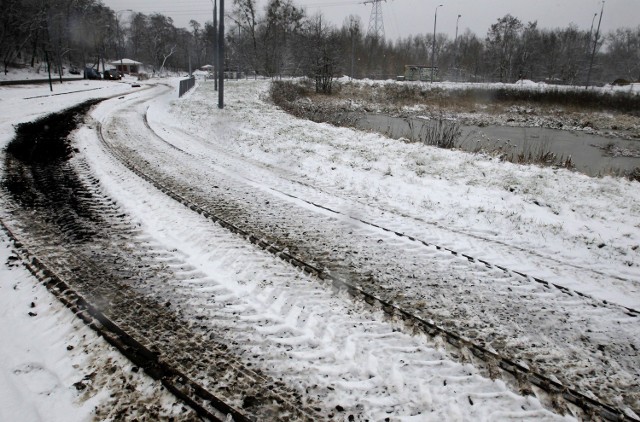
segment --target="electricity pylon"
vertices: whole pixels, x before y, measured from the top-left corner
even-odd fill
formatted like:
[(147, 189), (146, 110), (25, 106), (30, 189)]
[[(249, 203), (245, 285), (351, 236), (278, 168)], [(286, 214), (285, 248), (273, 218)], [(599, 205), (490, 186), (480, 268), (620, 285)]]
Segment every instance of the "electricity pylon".
[(381, 3), (387, 0), (367, 0), (362, 3), (367, 4), (372, 3), (372, 8), (367, 35), (377, 39), (384, 38), (385, 34), (382, 11), (381, 7)]

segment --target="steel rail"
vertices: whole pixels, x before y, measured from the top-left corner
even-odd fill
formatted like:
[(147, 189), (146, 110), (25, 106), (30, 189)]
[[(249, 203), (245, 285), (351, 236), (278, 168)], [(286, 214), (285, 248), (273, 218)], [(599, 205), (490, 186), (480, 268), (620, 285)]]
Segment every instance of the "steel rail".
[(229, 405), (196, 382), (190, 379), (184, 372), (164, 361), (158, 353), (151, 350), (142, 344), (120, 327), (88, 301), (59, 276), (41, 259), (31, 253), (17, 236), (1, 218), (0, 227), (13, 243), (13, 250), (31, 274), (35, 277), (62, 303), (87, 325), (95, 331), (133, 363), (144, 370), (153, 380), (158, 380), (173, 394), (194, 410), (199, 417), (216, 422), (225, 422), (230, 415), (236, 422), (248, 422), (252, 420), (243, 413)]
[[(177, 202), (235, 234), (242, 236), (255, 245), (305, 272), (333, 285), (336, 289), (345, 291), (354, 298), (381, 309), (391, 318), (399, 318), (410, 328), (416, 328), (432, 338), (440, 337), (457, 350), (468, 351), (483, 364), (492, 377), (496, 371), (513, 376), (521, 391), (531, 393), (531, 384), (555, 398), (577, 407), (589, 418), (594, 417), (613, 422), (626, 421), (640, 422), (640, 419), (629, 416), (619, 409), (591, 397), (544, 374), (537, 372), (518, 362), (512, 360), (469, 340), (454, 332), (442, 327), (373, 294), (355, 285), (326, 273), (323, 269), (308, 263), (290, 253), (273, 242), (254, 235), (202, 207), (166, 186), (142, 170), (108, 142), (104, 135), (102, 125), (98, 124), (96, 129), (103, 146), (129, 170)], [(474, 258), (445, 248), (436, 247), (464, 257), (473, 262)], [(564, 292), (570, 290), (553, 284)], [(364, 222), (384, 230), (392, 232), (388, 229)], [(508, 273), (506, 268), (494, 266)], [(477, 261), (492, 266), (481, 259)], [(530, 277), (516, 272), (519, 276)], [(627, 311), (636, 311), (625, 307)], [(539, 281), (545, 284), (549, 282)]]

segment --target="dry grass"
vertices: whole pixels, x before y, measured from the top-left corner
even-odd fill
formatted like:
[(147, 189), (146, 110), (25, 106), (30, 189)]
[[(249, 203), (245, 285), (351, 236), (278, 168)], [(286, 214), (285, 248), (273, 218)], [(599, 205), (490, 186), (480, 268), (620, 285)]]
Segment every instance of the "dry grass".
[[(485, 88), (447, 89), (426, 87), (421, 84), (375, 84), (341, 83), (333, 96), (317, 96), (311, 88), (302, 83), (286, 81), (279, 81), (271, 86), (271, 94), (275, 103), (296, 116), (341, 126), (358, 128), (358, 114), (374, 110), (391, 114), (405, 107), (424, 105), (439, 111), (428, 113), (433, 118), (416, 128), (419, 123), (410, 118), (406, 119), (411, 135), (405, 140), (449, 149), (462, 147), (460, 122), (446, 119), (442, 115), (481, 110), (484, 114), (545, 114), (549, 116), (564, 114), (569, 110), (575, 110), (577, 114), (571, 119), (585, 118), (588, 126), (597, 118), (592, 110), (607, 107), (619, 111), (618, 115), (624, 116), (632, 127), (638, 126), (636, 116), (640, 109), (640, 95), (603, 94), (591, 91), (561, 90), (548, 89), (544, 91), (535, 91), (513, 88)], [(526, 143), (523, 149), (516, 152), (507, 148), (503, 150), (475, 151), (499, 156), (502, 160), (515, 163), (574, 168), (571, 157), (559, 156), (551, 151), (548, 143)], [(632, 180), (640, 180), (640, 167), (625, 176)], [(634, 107), (634, 112), (623, 114), (619, 112)], [(573, 125), (582, 125), (582, 121), (574, 120)], [(347, 104), (358, 104), (358, 109)], [(606, 115), (607, 120), (612, 120), (610, 115)]]
[(413, 135), (411, 141), (447, 149), (452, 149), (457, 147), (461, 136), (461, 132), (460, 123), (441, 118), (422, 124), (418, 131), (415, 127), (415, 121), (411, 119), (406, 120)]
[(624, 92), (618, 92), (605, 94), (591, 90), (550, 87), (543, 89), (533, 89), (526, 87), (465, 87), (453, 89), (446, 89), (420, 84), (377, 84), (367, 85), (348, 82), (340, 84), (340, 96), (372, 103), (390, 104), (399, 107), (421, 104), (448, 109), (474, 110), (488, 106), (496, 112), (507, 109), (513, 106), (538, 107), (548, 110), (560, 107), (569, 111), (615, 111), (640, 116), (640, 95)]

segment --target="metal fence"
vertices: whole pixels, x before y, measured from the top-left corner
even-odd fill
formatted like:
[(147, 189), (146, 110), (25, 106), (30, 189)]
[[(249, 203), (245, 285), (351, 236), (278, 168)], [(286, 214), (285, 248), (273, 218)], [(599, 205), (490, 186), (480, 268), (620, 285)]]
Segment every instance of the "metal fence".
[(195, 78), (196, 77), (192, 76), (188, 79), (185, 79), (180, 81), (179, 90), (179, 97), (183, 96), (183, 95), (195, 85)]

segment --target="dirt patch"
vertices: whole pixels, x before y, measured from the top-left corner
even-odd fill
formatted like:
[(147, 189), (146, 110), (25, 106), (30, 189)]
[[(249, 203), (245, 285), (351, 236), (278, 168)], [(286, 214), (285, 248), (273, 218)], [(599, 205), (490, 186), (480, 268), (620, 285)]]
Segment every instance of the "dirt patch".
[(91, 100), (57, 113), (50, 114), (33, 122), (23, 123), (16, 126), (16, 137), (7, 145), (6, 152), (25, 163), (34, 164), (51, 164), (61, 160), (69, 159), (74, 152), (68, 140), (69, 135), (77, 126), (90, 107), (103, 100)]
[(28, 209), (38, 208), (57, 209), (62, 211), (51, 222), (67, 233), (68, 239), (76, 241), (89, 241), (98, 231), (95, 226), (106, 224), (99, 214), (86, 205), (86, 190), (76, 174), (68, 168), (68, 161), (73, 155), (75, 151), (68, 139), (70, 134), (82, 120), (87, 110), (102, 100), (92, 100), (69, 109), (46, 116), (36, 121), (21, 124), (16, 127), (16, 137), (7, 145), (5, 159), (5, 173), (1, 184), (21, 206)]
[[(225, 337), (214, 328), (194, 326), (162, 298), (149, 293), (149, 285), (166, 285), (166, 281), (178, 278), (173, 270), (157, 260), (166, 251), (154, 251), (130, 223), (126, 214), (101, 189), (100, 184), (81, 157), (74, 157), (76, 151), (69, 137), (86, 112), (95, 102), (89, 102), (18, 127), (16, 137), (6, 149), (2, 186), (9, 194), (5, 205), (12, 218), (12, 225), (29, 250), (43, 261), (61, 278), (118, 326), (155, 355), (153, 359), (142, 358), (135, 365), (152, 374), (155, 357), (175, 366), (192, 379), (209, 383), (207, 390), (229, 403), (243, 403), (244, 398), (253, 397), (245, 411), (249, 416), (265, 420), (279, 419), (278, 415), (285, 414), (297, 415), (305, 406), (301, 395), (292, 391), (282, 383), (246, 367), (226, 344), (213, 340)], [(126, 415), (147, 415), (142, 420), (157, 419), (154, 401), (159, 397), (152, 392), (141, 394), (124, 381), (116, 381), (110, 397), (95, 410), (99, 419), (120, 419)], [(76, 382), (78, 391), (89, 390), (90, 379)], [(178, 420), (195, 420), (191, 411), (185, 411)], [(96, 369), (108, 374), (110, 369), (108, 365)]]

